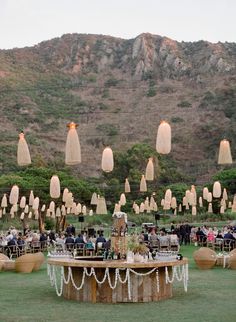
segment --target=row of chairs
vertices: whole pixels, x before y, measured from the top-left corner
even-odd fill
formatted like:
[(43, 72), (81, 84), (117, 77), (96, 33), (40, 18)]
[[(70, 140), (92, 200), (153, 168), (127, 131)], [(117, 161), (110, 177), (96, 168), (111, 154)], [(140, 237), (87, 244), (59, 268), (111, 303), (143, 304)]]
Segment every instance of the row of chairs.
[(147, 246), (155, 250), (160, 251), (179, 251), (179, 247), (180, 248), (178, 240), (168, 240), (164, 239), (164, 240), (159, 239), (157, 240), (153, 240), (148, 242), (144, 242), (148, 245)]
[(67, 244), (58, 243), (54, 242), (54, 250), (57, 251), (68, 251), (72, 252), (76, 251), (77, 256), (88, 256), (103, 255), (105, 248), (103, 247), (103, 243), (98, 243), (96, 247), (95, 248), (90, 246), (88, 247), (86, 244), (82, 243), (65, 243)]
[(229, 252), (233, 250), (236, 246), (235, 240), (229, 239), (216, 238), (215, 240), (211, 241), (207, 241), (206, 239), (202, 239), (197, 242), (198, 246), (211, 248), (215, 251), (222, 251)]
[(22, 245), (18, 245), (4, 246), (0, 249), (0, 252), (4, 253), (6, 255), (10, 258), (16, 258), (25, 254), (30, 253), (43, 252), (47, 251), (48, 248), (47, 241), (43, 242), (40, 242), (26, 243)]

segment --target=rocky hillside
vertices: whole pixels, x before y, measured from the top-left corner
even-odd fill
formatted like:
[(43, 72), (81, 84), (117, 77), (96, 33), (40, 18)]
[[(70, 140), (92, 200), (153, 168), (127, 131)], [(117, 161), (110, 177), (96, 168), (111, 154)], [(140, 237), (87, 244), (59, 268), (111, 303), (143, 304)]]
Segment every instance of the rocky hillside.
[(83, 176), (96, 176), (100, 174), (100, 164), (101, 154), (104, 145), (109, 145), (116, 151), (125, 150), (138, 142), (144, 142), (154, 146), (158, 124), (163, 119), (169, 121), (173, 130), (173, 148), (169, 157), (176, 161), (176, 167), (199, 182), (205, 182), (217, 169), (217, 152), (219, 141), (224, 137), (231, 139), (233, 155), (236, 159), (236, 47), (235, 43), (183, 42), (177, 42), (168, 38), (149, 34), (142, 34), (134, 39), (127, 40), (101, 35), (68, 34), (61, 37), (43, 42), (33, 47), (0, 51), (0, 114), (1, 118), (0, 141), (0, 162), (3, 173), (17, 168), (15, 157), (18, 132), (23, 128), (31, 150), (32, 158), (37, 163), (54, 163), (59, 168), (63, 167), (66, 132), (66, 122), (73, 121), (79, 123), (79, 132), (82, 149), (82, 164), (76, 168), (76, 173)]

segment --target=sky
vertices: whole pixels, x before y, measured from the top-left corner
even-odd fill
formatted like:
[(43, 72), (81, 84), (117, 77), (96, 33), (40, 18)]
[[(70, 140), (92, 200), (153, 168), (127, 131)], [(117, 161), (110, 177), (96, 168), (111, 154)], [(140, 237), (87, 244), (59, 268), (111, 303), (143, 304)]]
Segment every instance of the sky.
[(0, 48), (5, 49), (19, 47), (32, 46), (42, 41), (62, 36), (67, 33), (86, 33), (110, 35), (127, 39), (133, 38), (142, 33), (147, 32), (164, 36), (180, 41), (191, 41), (206, 40), (212, 42), (224, 41), (232, 42), (236, 42), (236, 24), (235, 20), (236, 8), (236, 0), (0, 0)]

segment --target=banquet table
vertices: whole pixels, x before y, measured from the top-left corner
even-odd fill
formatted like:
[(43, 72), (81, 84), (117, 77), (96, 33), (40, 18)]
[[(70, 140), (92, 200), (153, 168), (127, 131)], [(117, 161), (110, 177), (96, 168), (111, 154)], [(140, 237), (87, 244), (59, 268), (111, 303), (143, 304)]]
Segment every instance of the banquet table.
[(62, 296), (67, 299), (93, 303), (100, 302), (107, 303), (130, 302), (146, 302), (157, 301), (173, 297), (172, 286), (174, 280), (183, 281), (185, 291), (187, 291), (188, 273), (188, 261), (186, 257), (181, 260), (168, 260), (162, 261), (158, 260), (149, 261), (144, 263), (140, 262), (129, 263), (123, 260), (108, 260), (104, 261), (100, 260), (89, 260), (85, 258), (79, 260), (72, 258), (48, 258), (48, 274), (50, 278), (51, 285), (55, 287), (57, 295)]

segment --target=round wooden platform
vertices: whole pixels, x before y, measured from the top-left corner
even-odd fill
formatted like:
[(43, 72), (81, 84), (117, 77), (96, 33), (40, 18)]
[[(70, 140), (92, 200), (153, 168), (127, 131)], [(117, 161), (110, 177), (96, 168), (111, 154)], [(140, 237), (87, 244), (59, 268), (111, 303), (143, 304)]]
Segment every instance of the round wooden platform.
[[(117, 282), (116, 288), (112, 289), (109, 284), (108, 279), (106, 279), (104, 283), (100, 284), (95, 280), (94, 276), (85, 276), (83, 288), (77, 291), (70, 279), (69, 284), (63, 283), (63, 295), (66, 299), (70, 299), (85, 302), (100, 302), (107, 303), (130, 302), (146, 302), (163, 300), (172, 297), (172, 283), (166, 283), (166, 266), (170, 275), (173, 267), (187, 264), (188, 260), (184, 258), (182, 261), (150, 261), (146, 263), (129, 263), (120, 260), (104, 261), (77, 260), (73, 259), (51, 258), (47, 260), (49, 265), (63, 266), (64, 268), (65, 279), (67, 279), (69, 271), (70, 269), (72, 274), (74, 283), (79, 286), (83, 278), (84, 268), (87, 268), (89, 272), (93, 268), (96, 274), (98, 280), (102, 281), (106, 269), (109, 268), (110, 281), (113, 286), (115, 282), (116, 269), (120, 269), (119, 274), (121, 279), (125, 280), (126, 273), (127, 269), (130, 269), (130, 289), (128, 283), (123, 283)], [(157, 270), (154, 270), (153, 273), (146, 275), (142, 275), (150, 272), (154, 268), (158, 268), (158, 279), (159, 291), (157, 287)]]

